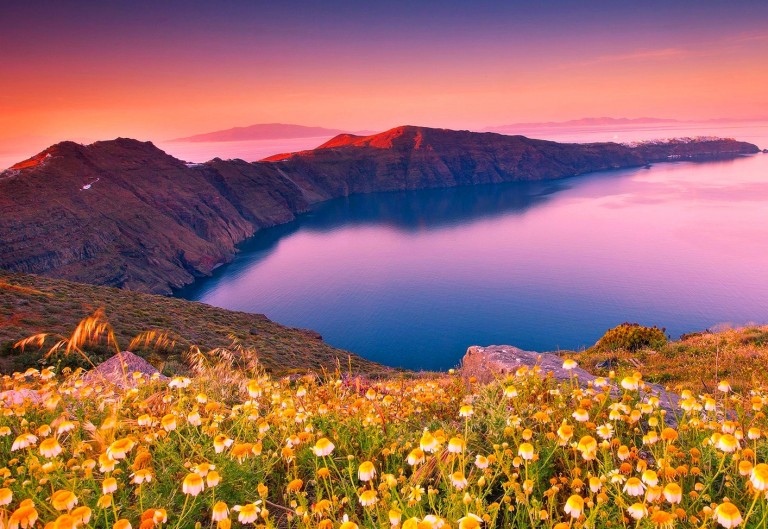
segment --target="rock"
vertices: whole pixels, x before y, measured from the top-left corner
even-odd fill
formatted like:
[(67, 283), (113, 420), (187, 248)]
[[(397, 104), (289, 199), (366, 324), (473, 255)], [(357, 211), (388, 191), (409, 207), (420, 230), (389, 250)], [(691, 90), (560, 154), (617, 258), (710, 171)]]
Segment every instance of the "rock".
[(585, 384), (597, 378), (583, 369), (578, 367), (572, 371), (568, 371), (562, 368), (563, 359), (554, 353), (541, 353), (529, 351), (525, 351), (513, 346), (503, 345), (492, 345), (487, 347), (475, 346), (469, 347), (462, 361), (462, 375), (466, 378), (474, 376), (480, 383), (487, 383), (498, 377), (515, 373), (520, 367), (525, 366), (529, 368), (540, 367), (544, 373), (551, 372), (556, 380), (570, 380), (572, 375), (578, 377), (580, 383)]
[[(487, 347), (475, 346), (470, 346), (462, 360), (461, 374), (466, 380), (473, 376), (478, 382), (486, 383), (507, 375), (513, 375), (522, 365), (531, 369), (538, 367), (544, 374), (551, 373), (554, 379), (560, 381), (568, 381), (575, 377), (581, 386), (586, 386), (597, 378), (580, 367), (570, 370), (563, 369), (563, 358), (557, 354), (552, 352), (542, 353), (527, 351), (508, 345), (492, 345)], [(646, 383), (641, 390), (641, 397), (646, 398), (653, 395), (659, 398), (661, 408), (667, 412), (665, 418), (668, 425), (677, 425), (676, 415), (680, 413), (679, 402), (679, 396), (666, 390), (658, 384)], [(611, 391), (614, 396), (620, 395), (621, 389), (615, 383)]]
[(27, 401), (36, 404), (42, 402), (43, 398), (37, 391), (26, 389), (18, 389), (16, 390), (9, 390), (0, 392), (0, 401), (4, 402), (6, 406), (11, 405), (18, 406), (23, 404)]
[(135, 373), (141, 373), (146, 380), (152, 377), (162, 380), (168, 380), (157, 369), (142, 358), (129, 351), (124, 351), (113, 356), (85, 374), (83, 378), (88, 383), (92, 383), (101, 381), (105, 381), (121, 388), (131, 387), (135, 387), (137, 383), (133, 375)]

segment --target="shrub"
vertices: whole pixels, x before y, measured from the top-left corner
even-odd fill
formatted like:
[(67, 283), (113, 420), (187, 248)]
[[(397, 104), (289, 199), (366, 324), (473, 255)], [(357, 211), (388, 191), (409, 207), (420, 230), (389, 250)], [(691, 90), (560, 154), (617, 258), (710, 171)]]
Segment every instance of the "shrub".
[(636, 351), (644, 348), (657, 349), (662, 347), (667, 344), (668, 339), (665, 333), (665, 328), (649, 327), (642, 326), (636, 323), (631, 323), (625, 322), (609, 330), (599, 339), (594, 348), (599, 351), (614, 351), (619, 350)]

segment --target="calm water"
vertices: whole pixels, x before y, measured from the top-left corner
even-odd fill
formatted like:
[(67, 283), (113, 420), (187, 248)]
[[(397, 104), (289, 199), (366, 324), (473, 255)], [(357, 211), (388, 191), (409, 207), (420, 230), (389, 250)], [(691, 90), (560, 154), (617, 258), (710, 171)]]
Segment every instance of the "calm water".
[[(540, 184), (511, 184), (358, 196), (326, 202), (291, 224), (265, 230), (246, 243), (235, 261), (219, 269), (216, 275), (181, 293), (184, 297), (231, 309), (264, 313), (277, 322), (318, 330), (329, 343), (383, 363), (411, 368), (443, 369), (455, 366), (469, 345), (510, 344), (533, 350), (576, 349), (593, 344), (607, 329), (625, 321), (662, 326), (673, 336), (723, 323), (768, 322), (768, 153), (725, 162), (658, 164), (648, 169), (623, 170)], [(768, 146), (768, 127), (753, 127), (739, 131), (693, 131), (694, 135), (718, 132)], [(645, 131), (636, 133), (641, 137), (677, 136), (681, 133)], [(582, 132), (583, 141), (604, 140)]]

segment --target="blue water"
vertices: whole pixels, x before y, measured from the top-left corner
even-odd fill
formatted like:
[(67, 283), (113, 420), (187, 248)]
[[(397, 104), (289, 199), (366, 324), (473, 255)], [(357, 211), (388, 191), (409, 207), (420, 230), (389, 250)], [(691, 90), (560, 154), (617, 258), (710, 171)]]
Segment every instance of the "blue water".
[(416, 369), (446, 369), (456, 365), (469, 345), (508, 344), (531, 350), (579, 349), (593, 344), (607, 329), (625, 321), (665, 327), (671, 337), (725, 323), (768, 322), (768, 155), (762, 154), (726, 162), (658, 164), (650, 168), (615, 171), (544, 183), (510, 184), (357, 196), (325, 202), (290, 224), (264, 230), (242, 246), (236, 260), (179, 295), (229, 309), (263, 313), (278, 323), (317, 330), (331, 344), (385, 364)]

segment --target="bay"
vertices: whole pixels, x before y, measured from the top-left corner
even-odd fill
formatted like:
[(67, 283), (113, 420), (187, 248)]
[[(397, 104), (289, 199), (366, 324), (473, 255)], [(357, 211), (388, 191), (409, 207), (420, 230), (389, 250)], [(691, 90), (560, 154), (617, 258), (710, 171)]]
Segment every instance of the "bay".
[[(469, 345), (510, 344), (529, 350), (581, 349), (594, 343), (607, 329), (625, 321), (665, 327), (671, 337), (720, 325), (768, 322), (768, 155), (760, 154), (733, 160), (701, 163), (682, 162), (600, 173), (556, 181), (361, 195), (325, 202), (288, 224), (264, 230), (242, 245), (235, 260), (178, 295), (229, 309), (263, 313), (281, 324), (315, 329), (331, 344), (385, 364), (415, 369), (447, 369), (456, 365)], [(763, 123), (691, 130), (666, 127), (651, 130), (547, 131), (547, 138), (565, 141), (605, 141), (604, 136), (620, 136), (621, 141), (692, 135), (728, 135), (766, 147), (768, 127)]]

